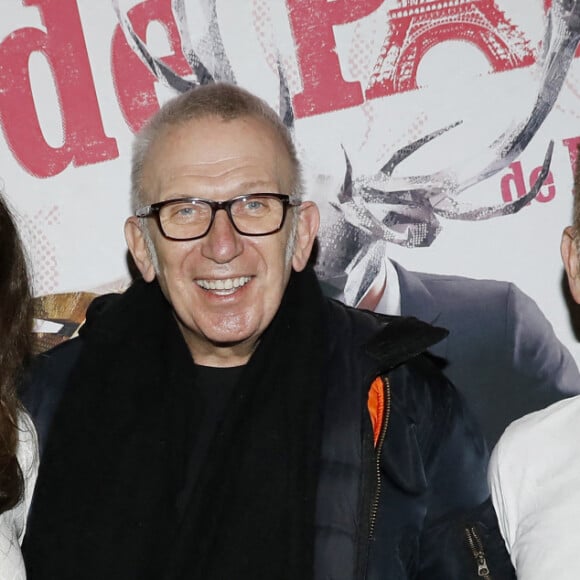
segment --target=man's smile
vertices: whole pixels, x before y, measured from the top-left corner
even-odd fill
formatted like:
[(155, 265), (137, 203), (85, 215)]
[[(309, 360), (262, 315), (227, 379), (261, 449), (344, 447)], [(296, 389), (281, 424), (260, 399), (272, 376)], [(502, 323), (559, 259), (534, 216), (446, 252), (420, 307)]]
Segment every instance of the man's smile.
[(252, 279), (248, 276), (241, 276), (241, 277), (218, 279), (199, 279), (195, 281), (199, 286), (205, 290), (216, 291), (230, 291), (235, 290), (244, 286)]

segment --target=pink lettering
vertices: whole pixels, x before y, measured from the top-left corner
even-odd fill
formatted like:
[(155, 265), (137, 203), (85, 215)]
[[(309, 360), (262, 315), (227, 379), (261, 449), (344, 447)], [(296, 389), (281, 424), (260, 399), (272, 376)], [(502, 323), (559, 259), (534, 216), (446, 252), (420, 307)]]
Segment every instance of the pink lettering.
[(521, 162), (517, 161), (509, 165), (511, 172), (503, 176), (501, 180), (501, 188), (502, 198), (504, 202), (508, 203), (514, 201), (514, 192), (515, 194), (515, 198), (522, 198), (526, 193), (526, 188), (524, 180)]
[[(543, 203), (551, 201), (556, 196), (556, 189), (552, 172), (550, 170), (540, 190), (535, 198), (538, 202)], [(542, 167), (540, 166), (533, 169), (529, 178), (530, 187), (532, 187), (542, 171)]]
[(363, 102), (363, 94), (360, 82), (344, 80), (340, 67), (333, 27), (358, 20), (368, 15), (380, 6), (384, 0), (310, 0), (306, 3), (302, 0), (287, 0), (291, 25), (296, 42), (298, 63), (301, 71), (303, 91), (295, 95), (293, 103), (296, 116), (301, 117), (311, 116), (358, 105)]
[[(76, 166), (88, 165), (119, 157), (115, 139), (107, 137), (103, 127), (77, 5), (74, 0), (22, 0), (25, 6), (38, 6), (47, 32), (32, 27), (22, 28), (9, 35), (0, 45), (0, 121), (4, 129), (7, 141), (15, 157), (24, 168), (32, 174), (39, 177), (53, 176), (61, 172), (71, 163)], [(40, 51), (48, 62), (53, 74), (60, 103), (60, 110), (65, 136), (63, 146), (53, 148), (46, 142), (40, 126), (32, 92), (29, 65), (30, 54)]]
[(575, 137), (564, 139), (562, 142), (568, 150), (571, 168), (572, 170), (572, 175), (576, 176), (577, 164), (578, 151), (580, 144), (580, 135), (579, 137)]
[[(502, 178), (500, 184), (502, 198), (505, 203), (512, 202), (514, 199), (524, 197), (528, 192), (524, 177), (524, 173), (521, 162), (517, 161), (509, 165), (510, 173), (505, 174)], [(549, 172), (540, 190), (535, 198), (538, 202), (545, 203), (550, 201), (556, 196), (556, 189), (552, 172)], [(530, 189), (534, 185), (542, 170), (542, 166), (538, 166), (531, 171), (528, 180)]]
[[(113, 75), (118, 98), (124, 117), (133, 131), (138, 131), (148, 119), (158, 110), (159, 106), (155, 92), (155, 77), (140, 60), (127, 43), (122, 31), (118, 25), (113, 38), (112, 51), (112, 63)], [(191, 74), (191, 69), (182, 52), (178, 29), (172, 14), (170, 2), (166, 0), (148, 0), (132, 8), (128, 13), (131, 22), (136, 33), (141, 39), (145, 39), (148, 25), (153, 21), (161, 22), (166, 31), (174, 54), (160, 59), (178, 74), (183, 76)]]

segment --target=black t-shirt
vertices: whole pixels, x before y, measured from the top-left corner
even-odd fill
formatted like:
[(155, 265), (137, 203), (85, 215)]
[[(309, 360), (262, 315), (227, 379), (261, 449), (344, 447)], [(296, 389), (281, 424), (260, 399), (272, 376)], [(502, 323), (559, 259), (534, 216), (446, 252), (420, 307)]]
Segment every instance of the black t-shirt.
[[(194, 489), (206, 459), (208, 450), (213, 439), (218, 431), (234, 389), (243, 370), (244, 366), (230, 367), (211, 367), (195, 365), (195, 380), (187, 401), (183, 401), (183, 406), (186, 444), (184, 449), (190, 449), (190, 453), (184, 456), (184, 476), (183, 485), (177, 497), (177, 507), (178, 513), (183, 513), (189, 497)], [(191, 412), (191, 404), (197, 406), (197, 412)]]

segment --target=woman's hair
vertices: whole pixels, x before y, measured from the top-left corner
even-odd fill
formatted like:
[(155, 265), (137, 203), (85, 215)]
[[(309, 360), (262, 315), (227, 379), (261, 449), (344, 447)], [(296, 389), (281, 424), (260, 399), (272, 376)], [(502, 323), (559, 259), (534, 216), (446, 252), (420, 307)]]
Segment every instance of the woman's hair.
[(23, 494), (23, 477), (16, 456), (18, 441), (18, 419), (19, 401), (17, 395), (17, 385), (21, 370), (29, 358), (32, 350), (32, 299), (29, 282), (26, 260), (19, 236), (5, 201), (0, 197), (0, 514), (17, 504)]

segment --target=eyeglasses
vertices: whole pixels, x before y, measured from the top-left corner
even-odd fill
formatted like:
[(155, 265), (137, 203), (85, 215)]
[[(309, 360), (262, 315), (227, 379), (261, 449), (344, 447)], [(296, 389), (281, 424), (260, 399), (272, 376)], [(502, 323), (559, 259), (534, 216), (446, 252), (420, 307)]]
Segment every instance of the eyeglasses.
[(235, 230), (240, 234), (248, 236), (266, 236), (280, 231), (285, 221), (288, 206), (299, 206), (299, 203), (291, 202), (289, 195), (270, 193), (256, 193), (237, 197), (224, 201), (215, 201), (191, 197), (163, 201), (146, 206), (136, 211), (135, 215), (141, 219), (155, 215), (162, 234), (168, 239), (180, 241), (194, 240), (207, 235), (214, 221), (217, 210), (225, 210)]

